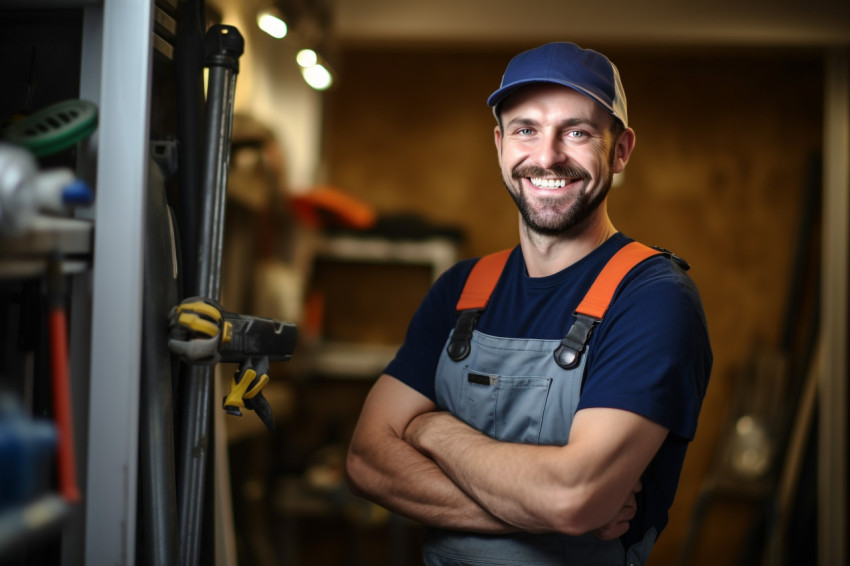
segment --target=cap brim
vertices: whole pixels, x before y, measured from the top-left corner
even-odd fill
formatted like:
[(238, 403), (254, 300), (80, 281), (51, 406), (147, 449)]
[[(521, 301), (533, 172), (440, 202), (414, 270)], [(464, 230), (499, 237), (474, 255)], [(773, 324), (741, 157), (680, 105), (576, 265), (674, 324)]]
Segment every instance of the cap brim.
[(610, 113), (616, 116), (615, 110), (593, 93), (573, 83), (566, 81), (558, 81), (550, 79), (529, 79), (516, 82), (501, 88), (491, 94), (486, 103), (492, 107), (496, 106), (515, 91), (522, 87), (534, 84), (553, 84), (566, 87), (576, 91), (586, 96), (604, 108)]

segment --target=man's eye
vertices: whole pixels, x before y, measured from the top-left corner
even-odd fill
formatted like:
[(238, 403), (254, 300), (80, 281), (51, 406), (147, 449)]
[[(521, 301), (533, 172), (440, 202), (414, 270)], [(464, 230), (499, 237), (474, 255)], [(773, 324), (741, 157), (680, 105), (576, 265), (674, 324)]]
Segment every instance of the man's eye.
[(569, 131), (567, 134), (568, 137), (574, 139), (580, 139), (587, 136), (586, 132), (574, 130), (573, 131)]
[(519, 135), (524, 136), (531, 135), (534, 131), (530, 128), (522, 128), (517, 131), (518, 136)]

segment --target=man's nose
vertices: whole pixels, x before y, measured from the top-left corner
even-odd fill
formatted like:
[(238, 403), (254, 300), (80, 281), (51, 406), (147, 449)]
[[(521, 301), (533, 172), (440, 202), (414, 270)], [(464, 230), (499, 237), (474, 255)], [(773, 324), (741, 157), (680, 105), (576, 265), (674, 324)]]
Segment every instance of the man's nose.
[(542, 140), (536, 152), (536, 159), (540, 167), (549, 169), (556, 165), (565, 163), (568, 159), (565, 145), (562, 139), (554, 136)]

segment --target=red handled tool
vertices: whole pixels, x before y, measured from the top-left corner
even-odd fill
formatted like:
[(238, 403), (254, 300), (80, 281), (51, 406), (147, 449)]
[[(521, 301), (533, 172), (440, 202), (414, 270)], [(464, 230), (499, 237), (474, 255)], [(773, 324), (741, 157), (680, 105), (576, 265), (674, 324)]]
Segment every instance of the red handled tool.
[(57, 467), (60, 492), (68, 502), (78, 502), (81, 497), (76, 477), (76, 470), (71, 403), (70, 379), (68, 363), (67, 319), (65, 309), (64, 284), (61, 257), (55, 253), (48, 262), (48, 279), (50, 357), (52, 381), (54, 418), (58, 434), (57, 445)]

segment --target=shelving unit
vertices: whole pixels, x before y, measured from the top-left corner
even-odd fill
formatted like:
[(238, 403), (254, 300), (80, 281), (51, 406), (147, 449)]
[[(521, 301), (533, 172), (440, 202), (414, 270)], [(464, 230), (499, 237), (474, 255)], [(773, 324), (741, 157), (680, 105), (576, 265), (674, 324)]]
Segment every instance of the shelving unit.
[(42, 276), (45, 272), (47, 254), (58, 251), (66, 258), (63, 262), (63, 271), (68, 274), (73, 273), (81, 273), (89, 269), (91, 260), (93, 224), (90, 220), (70, 218), (51, 218), (43, 216), (37, 216), (29, 230), (20, 235), (0, 239), (0, 279), (16, 279)]
[[(319, 239), (316, 249), (316, 261), (370, 264), (424, 266), (430, 269), (430, 283), (456, 262), (457, 247), (454, 241), (445, 237), (430, 237), (419, 239), (394, 239), (367, 234), (348, 233), (339, 235), (327, 235)], [(323, 342), (311, 358), (310, 369), (315, 374), (338, 379), (375, 379), (393, 358), (400, 343), (390, 343), (374, 344), (330, 339)], [(399, 341), (404, 336), (398, 336)]]
[(320, 239), (316, 251), (317, 257), (346, 261), (385, 263), (418, 264), (431, 266), (432, 271), (432, 282), (455, 262), (457, 257), (457, 245), (451, 240), (444, 237), (432, 237), (416, 240), (398, 240), (373, 236), (348, 234), (350, 235), (326, 236)]
[(39, 223), (21, 238), (0, 241), (0, 277), (13, 278), (37, 277), (44, 268), (44, 251), (58, 242), (70, 258), (63, 264), (70, 283), (69, 347), (78, 476), (85, 501), (69, 507), (59, 496), (50, 495), (0, 517), (0, 552), (6, 542), (26, 540), (43, 529), (63, 529), (62, 565), (133, 564), (135, 557), (138, 430), (145, 198), (148, 182), (152, 59), (154, 51), (154, 4), (153, 0), (7, 0), (1, 10), (82, 10), (82, 49), (79, 97), (95, 103), (99, 110), (98, 131), (79, 147), (77, 173), (95, 186), (95, 207), (80, 214), (80, 218)]
[[(429, 269), (431, 283), (457, 260), (457, 244), (449, 238), (437, 236), (414, 239), (394, 239), (368, 233), (345, 233), (338, 235), (326, 235), (319, 239), (316, 249), (316, 261), (362, 264), (381, 264), (389, 266), (423, 266)], [(393, 358), (400, 343), (367, 343), (335, 339), (329, 336), (320, 346), (311, 358), (311, 371), (316, 374), (339, 379), (375, 379)], [(370, 321), (362, 320), (362, 325), (368, 325)], [(396, 338), (400, 340), (404, 337), (400, 335)], [(358, 297), (351, 297), (356, 302)]]
[(70, 515), (70, 506), (64, 499), (56, 495), (46, 495), (19, 508), (10, 509), (0, 513), (0, 557), (29, 542), (38, 542), (40, 538), (58, 530)]

